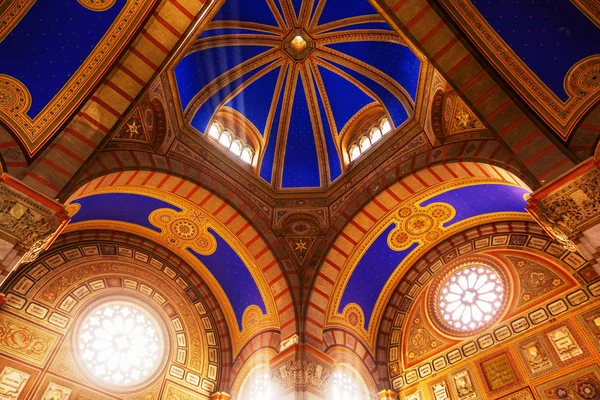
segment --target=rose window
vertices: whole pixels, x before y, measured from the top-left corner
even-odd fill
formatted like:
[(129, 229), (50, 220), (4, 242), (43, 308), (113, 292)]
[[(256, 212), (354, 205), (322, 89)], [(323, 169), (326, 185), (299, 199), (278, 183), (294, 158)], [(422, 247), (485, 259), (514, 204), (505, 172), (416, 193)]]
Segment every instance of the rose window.
[(164, 342), (158, 322), (155, 317), (146, 310), (134, 303), (123, 301), (113, 301), (97, 306), (85, 315), (76, 335), (76, 346), (81, 364), (88, 374), (96, 380), (104, 385), (127, 389), (141, 384), (153, 377), (161, 365), (165, 353)]
[(443, 325), (452, 331), (460, 333), (467, 333), (481, 329), (490, 323), (497, 317), (503, 306), (506, 297), (504, 281), (498, 272), (491, 267), (481, 264), (476, 264), (464, 267), (455, 271), (444, 280), (439, 287), (437, 294), (437, 313)]

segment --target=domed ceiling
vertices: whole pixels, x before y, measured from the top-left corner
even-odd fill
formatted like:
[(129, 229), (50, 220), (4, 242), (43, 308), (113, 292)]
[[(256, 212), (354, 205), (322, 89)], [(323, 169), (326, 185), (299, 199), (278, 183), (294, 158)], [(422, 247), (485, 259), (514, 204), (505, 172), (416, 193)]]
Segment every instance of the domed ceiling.
[(421, 62), (366, 0), (354, 0), (351, 7), (346, 0), (259, 0), (253, 1), (227, 0), (176, 68), (174, 72), (185, 120), (202, 135), (207, 134), (209, 127), (223, 115), (234, 116), (242, 130), (254, 132), (256, 152), (252, 162), (260, 178), (277, 188), (323, 188), (341, 176), (348, 164), (348, 157), (342, 145), (348, 127), (365, 116), (375, 119), (385, 117), (391, 122), (393, 132), (412, 116), (416, 94)]

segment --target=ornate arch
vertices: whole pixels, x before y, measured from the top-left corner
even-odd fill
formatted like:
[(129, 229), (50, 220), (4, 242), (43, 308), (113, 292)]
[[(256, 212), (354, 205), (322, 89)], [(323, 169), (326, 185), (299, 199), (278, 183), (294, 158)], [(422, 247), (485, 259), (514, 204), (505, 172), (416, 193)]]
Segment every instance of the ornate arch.
[[(528, 310), (532, 310), (542, 302), (552, 299), (578, 287), (580, 283), (591, 283), (599, 277), (580, 255), (566, 250), (547, 236), (541, 227), (534, 222), (497, 222), (483, 225), (458, 233), (433, 247), (408, 269), (395, 289), (385, 309), (377, 340), (377, 359), (379, 383), (382, 387), (392, 385), (398, 389), (401, 381), (406, 384), (404, 373), (409, 369), (417, 368), (423, 363), (416, 360), (440, 354), (460, 342), (456, 337), (446, 334), (438, 328), (430, 325), (429, 313), (430, 299), (425, 299), (426, 292), (431, 283), (440, 272), (465, 259), (490, 255), (513, 275), (510, 280), (513, 287), (507, 312), (494, 327), (515, 319)], [(548, 280), (549, 287), (523, 284), (529, 272)], [(413, 360), (407, 360), (406, 355), (415, 347), (407, 343), (415, 335), (419, 335), (420, 353), (414, 355)], [(483, 333), (470, 336), (470, 341), (489, 336), (488, 329)], [(425, 345), (435, 341), (435, 347), (425, 349)], [(499, 335), (494, 335), (495, 341), (500, 342), (504, 339)], [(549, 285), (553, 279), (557, 279), (557, 285)], [(439, 367), (436, 371), (446, 368), (447, 364)], [(421, 322), (415, 322), (415, 318), (419, 318)], [(406, 331), (410, 325), (411, 332)], [(500, 256), (499, 252), (507, 253)], [(422, 327), (421, 333), (417, 332)]]
[[(235, 358), (255, 334), (265, 329), (277, 330), (288, 336), (295, 332), (296, 321), (292, 298), (286, 277), (277, 257), (271, 252), (277, 240), (265, 241), (262, 231), (258, 231), (240, 212), (233, 202), (224, 200), (196, 184), (173, 176), (145, 171), (136, 172), (112, 174), (91, 181), (72, 196), (70, 203), (80, 203), (82, 207), (79, 216), (76, 214), (68, 230), (108, 228), (123, 231), (132, 231), (148, 239), (169, 246), (183, 259), (195, 268), (216, 292), (222, 304), (229, 304), (228, 295), (222, 286), (224, 282), (218, 279), (206, 267), (217, 243), (227, 249), (247, 267), (251, 277), (256, 283), (265, 308), (263, 312), (253, 306), (240, 311), (229, 307), (225, 309), (226, 320), (233, 337), (232, 344)], [(142, 215), (136, 224), (115, 217), (90, 218), (82, 214), (88, 202), (94, 202), (94, 196), (123, 196), (136, 196), (136, 201), (158, 201), (160, 205)], [(179, 232), (180, 228), (191, 229), (190, 234)]]
[(231, 348), (230, 337), (220, 304), (197, 273), (169, 250), (134, 235), (109, 231), (80, 231), (62, 235), (58, 241), (34, 263), (24, 265), (10, 277), (5, 288), (8, 300), (0, 316), (5, 321), (16, 321), (13, 315), (23, 319), (30, 338), (39, 337), (36, 347), (8, 346), (3, 349), (15, 357), (33, 363), (54, 375), (53, 382), (60, 382), (63, 377), (77, 383), (67, 385), (77, 392), (95, 398), (107, 388), (94, 382), (79, 369), (73, 349), (74, 329), (89, 306), (105, 299), (116, 298), (130, 298), (156, 313), (163, 326), (169, 349), (167, 364), (161, 369), (159, 377), (138, 390), (138, 394), (159, 398), (173, 386), (166, 379), (196, 393), (208, 394), (228, 384), (230, 371), (225, 367), (231, 364)]
[[(522, 213), (495, 213), (468, 218), (450, 228), (445, 227), (444, 223), (454, 218), (451, 210), (436, 214), (437, 202), (432, 203), (438, 194), (467, 186), (483, 184), (504, 185), (526, 193), (523, 182), (507, 171), (482, 163), (460, 162), (433, 166), (408, 176), (372, 197), (370, 202), (358, 210), (355, 216), (344, 226), (338, 229), (338, 235), (331, 243), (315, 277), (313, 289), (308, 296), (306, 332), (307, 341), (319, 346), (323, 343), (322, 332), (324, 328), (336, 326), (351, 329), (361, 337), (370, 351), (374, 351), (377, 329), (383, 316), (381, 307), (388, 301), (392, 290), (398, 283), (403, 271), (432, 245), (452, 233), (476, 224), (496, 219), (529, 220), (529, 216), (525, 213), (523, 198)], [(407, 256), (388, 278), (372, 310), (372, 318), (366, 317), (363, 310), (351, 301), (343, 301), (344, 292), (356, 266), (370, 247), (376, 237), (385, 237), (390, 232), (388, 244), (399, 251), (409, 251)], [(429, 214), (428, 210), (434, 213), (425, 218), (433, 218), (426, 235), (410, 234), (406, 246), (392, 231), (398, 232), (415, 216)], [(398, 214), (398, 207), (407, 208), (407, 216)], [(416, 240), (420, 245), (410, 248), (411, 240)]]

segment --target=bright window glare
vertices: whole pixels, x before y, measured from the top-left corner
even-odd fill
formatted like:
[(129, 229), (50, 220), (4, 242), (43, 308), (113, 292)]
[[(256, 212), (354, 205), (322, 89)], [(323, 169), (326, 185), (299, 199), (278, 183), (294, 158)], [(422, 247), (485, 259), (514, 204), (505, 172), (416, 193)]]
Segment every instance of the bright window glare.
[(209, 134), (212, 138), (217, 139), (219, 138), (220, 130), (218, 126), (216, 124), (212, 124), (210, 128), (209, 129)]
[(446, 323), (455, 330), (466, 332), (481, 328), (493, 319), (499, 313), (505, 297), (505, 287), (498, 274), (491, 268), (481, 265), (477, 265), (458, 270), (445, 281), (439, 295), (439, 314)]
[(361, 391), (355, 380), (350, 375), (343, 371), (337, 371), (334, 372), (330, 386), (328, 400), (364, 400), (364, 396), (361, 395)]
[(391, 131), (391, 126), (388, 120), (383, 118), (381, 126), (381, 130), (383, 134), (386, 134)]
[(148, 312), (134, 303), (126, 302), (110, 302), (97, 307), (88, 314), (79, 329), (77, 339), (77, 346), (81, 360), (89, 373), (103, 383), (114, 386), (125, 387), (136, 385), (147, 379), (156, 372), (163, 357), (164, 345), (156, 319)]
[(260, 372), (251, 377), (251, 381), (246, 385), (243, 395), (243, 400), (276, 400), (273, 385), (268, 372)]

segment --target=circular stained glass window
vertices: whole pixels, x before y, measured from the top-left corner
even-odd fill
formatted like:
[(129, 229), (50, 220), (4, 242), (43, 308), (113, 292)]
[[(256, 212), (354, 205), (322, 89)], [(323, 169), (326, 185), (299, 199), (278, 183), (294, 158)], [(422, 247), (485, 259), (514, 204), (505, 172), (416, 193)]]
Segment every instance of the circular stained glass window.
[(437, 313), (443, 325), (456, 333), (469, 333), (480, 330), (495, 320), (504, 306), (506, 295), (505, 283), (500, 274), (493, 268), (481, 263), (477, 263), (464, 266), (454, 271), (442, 281), (437, 290)]
[(97, 381), (104, 385), (120, 389), (129, 390), (140, 386), (153, 377), (161, 366), (165, 352), (165, 344), (158, 321), (149, 311), (137, 304), (121, 300), (105, 302), (91, 309), (83, 318), (75, 338), (80, 362), (87, 373)]

